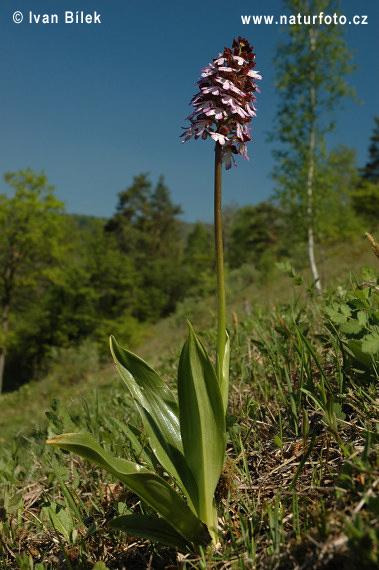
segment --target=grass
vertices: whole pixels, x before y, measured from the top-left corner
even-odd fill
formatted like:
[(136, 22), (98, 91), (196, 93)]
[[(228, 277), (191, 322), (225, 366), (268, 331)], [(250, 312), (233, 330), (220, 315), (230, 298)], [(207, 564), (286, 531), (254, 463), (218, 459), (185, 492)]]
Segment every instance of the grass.
[[(1, 438), (6, 439), (0, 459), (0, 484), (4, 490), (0, 505), (0, 568), (45, 570), (56, 568), (110, 569), (173, 568), (289, 568), (377, 568), (379, 564), (378, 498), (379, 476), (379, 436), (378, 379), (375, 367), (364, 371), (347, 352), (343, 333), (330, 321), (326, 308), (345, 302), (347, 282), (339, 278), (336, 257), (331, 257), (330, 289), (320, 301), (278, 273), (265, 285), (263, 280), (235, 289), (229, 302), (232, 353), (227, 458), (217, 490), (221, 541), (218, 550), (188, 555), (109, 530), (107, 522), (117, 514), (148, 511), (148, 507), (109, 476), (80, 459), (46, 447), (44, 439), (65, 431), (88, 431), (111, 452), (135, 460), (143, 461), (143, 443), (134, 438), (127, 426), (136, 421), (136, 411), (124, 392), (111, 366), (99, 366), (89, 346), (83, 348), (81, 356), (68, 373), (58, 358), (47, 379), (0, 398)], [(185, 328), (178, 314), (155, 326), (138, 352), (158, 367), (174, 386), (178, 354)], [(208, 346), (214, 346), (214, 317), (206, 300), (193, 305), (193, 321)], [(93, 370), (86, 374), (81, 364), (92, 354)], [(378, 308), (378, 293), (372, 291), (373, 315)], [(250, 301), (250, 316), (243, 313), (244, 297)]]

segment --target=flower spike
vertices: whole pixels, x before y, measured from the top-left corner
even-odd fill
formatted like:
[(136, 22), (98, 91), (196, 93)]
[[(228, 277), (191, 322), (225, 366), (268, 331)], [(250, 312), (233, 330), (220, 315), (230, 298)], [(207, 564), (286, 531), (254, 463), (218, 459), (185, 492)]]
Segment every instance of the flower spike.
[(252, 47), (246, 39), (239, 36), (238, 40), (234, 39), (232, 49), (224, 48), (224, 52), (215, 57), (212, 62), (202, 70), (201, 77), (197, 83), (200, 89), (190, 102), (195, 109), (187, 118), (191, 124), (188, 128), (184, 128), (183, 143), (193, 137), (205, 139), (209, 136), (217, 143), (222, 144), (222, 159), (228, 171), (231, 167), (232, 161), (236, 165), (233, 155), (238, 154), (249, 160), (247, 155), (246, 142), (251, 140), (249, 129), (252, 118), (256, 115), (254, 103), (256, 99), (254, 93), (259, 90), (254, 82), (262, 77), (254, 70), (255, 64), (255, 55), (252, 51)]

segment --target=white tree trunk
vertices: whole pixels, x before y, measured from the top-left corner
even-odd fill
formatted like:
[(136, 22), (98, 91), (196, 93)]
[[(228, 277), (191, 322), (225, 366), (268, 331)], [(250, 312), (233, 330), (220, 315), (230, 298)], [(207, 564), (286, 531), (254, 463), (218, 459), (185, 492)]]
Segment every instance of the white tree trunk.
[(8, 323), (9, 305), (7, 304), (3, 307), (2, 316), (2, 342), (3, 346), (0, 349), (0, 394), (2, 393), (4, 373), (5, 362), (6, 352), (6, 340), (8, 332)]
[[(309, 160), (307, 180), (307, 214), (308, 236), (308, 252), (310, 263), (312, 273), (318, 295), (323, 294), (315, 258), (314, 249), (313, 215), (313, 185), (315, 165), (315, 116), (316, 94), (316, 90), (314, 82), (314, 73), (312, 70), (311, 75), (310, 98), (311, 120), (311, 128), (309, 142)], [(315, 51), (316, 43), (316, 32), (310, 28), (309, 30), (310, 44), (311, 51)]]

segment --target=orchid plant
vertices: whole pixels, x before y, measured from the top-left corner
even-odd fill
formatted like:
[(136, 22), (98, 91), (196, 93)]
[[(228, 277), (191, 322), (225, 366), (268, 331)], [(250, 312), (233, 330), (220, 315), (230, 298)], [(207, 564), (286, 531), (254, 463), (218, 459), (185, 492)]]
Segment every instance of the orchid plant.
[[(255, 70), (255, 56), (248, 41), (240, 37), (233, 41), (232, 49), (226, 48), (204, 69), (198, 82), (199, 90), (191, 102), (195, 110), (189, 116), (190, 126), (185, 129), (183, 143), (192, 137), (215, 140), (215, 181), (214, 185), (215, 235), (217, 266), (218, 325), (215, 369), (202, 343), (188, 324), (188, 337), (181, 352), (178, 370), (177, 397), (148, 364), (131, 352), (123, 348), (111, 337), (110, 348), (119, 373), (139, 412), (149, 444), (148, 453), (140, 446), (145, 465), (111, 456), (91, 435), (77, 433), (63, 434), (50, 439), (46, 443), (75, 453), (89, 460), (116, 477), (157, 514), (129, 514), (112, 519), (111, 527), (174, 547), (183, 551), (218, 542), (218, 522), (215, 498), (215, 491), (224, 464), (226, 445), (226, 429), (225, 420), (228, 402), (229, 374), (229, 341), (226, 329), (226, 318), (221, 209), (221, 175), (223, 162), (229, 170), (237, 153), (247, 159), (246, 142), (251, 140), (249, 127), (256, 110), (254, 106), (256, 86), (255, 79), (262, 79)], [(138, 432), (134, 427), (129, 434), (136, 445)]]

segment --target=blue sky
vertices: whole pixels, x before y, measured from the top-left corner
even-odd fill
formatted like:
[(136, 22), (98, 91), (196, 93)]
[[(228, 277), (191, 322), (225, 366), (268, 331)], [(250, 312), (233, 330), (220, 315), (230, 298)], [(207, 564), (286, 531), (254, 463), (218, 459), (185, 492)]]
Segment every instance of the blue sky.
[[(212, 220), (213, 146), (212, 141), (192, 140), (183, 145), (178, 138), (190, 109), (188, 104), (196, 90), (194, 86), (203, 68), (238, 35), (246, 36), (254, 46), (257, 66), (263, 77), (257, 102), (258, 114), (253, 123), (253, 142), (248, 145), (249, 163), (238, 157), (238, 168), (223, 174), (224, 203), (255, 204), (269, 197), (273, 190), (270, 174), (274, 164), (272, 156), (273, 145), (267, 142), (267, 134), (271, 129), (277, 101), (274, 85), (273, 55), (284, 25), (242, 25), (241, 15), (273, 15), (277, 18), (283, 12), (280, 0), (253, 1), (197, 0), (137, 1), (121, 0), (2, 0), (0, 8), (0, 48), (1, 106), (0, 173), (28, 168), (45, 172), (69, 212), (110, 217), (115, 211), (118, 193), (131, 184), (134, 175), (149, 171), (154, 184), (162, 173), (172, 193), (173, 201), (182, 205), (185, 221)], [(342, 0), (342, 10), (348, 21), (355, 15), (367, 15), (367, 25), (346, 25), (346, 38), (360, 69), (348, 80), (354, 85), (361, 104), (348, 102), (345, 109), (337, 112), (337, 128), (330, 138), (330, 145), (341, 143), (356, 148), (359, 165), (364, 165), (378, 107), (379, 0)], [(101, 24), (64, 24), (65, 11), (100, 14)], [(35, 14), (58, 14), (59, 24), (28, 23), (30, 10)], [(19, 25), (13, 22), (14, 11), (22, 12), (24, 19)], [(0, 192), (6, 192), (7, 186), (0, 180)]]

